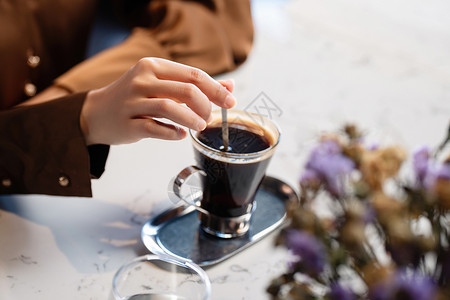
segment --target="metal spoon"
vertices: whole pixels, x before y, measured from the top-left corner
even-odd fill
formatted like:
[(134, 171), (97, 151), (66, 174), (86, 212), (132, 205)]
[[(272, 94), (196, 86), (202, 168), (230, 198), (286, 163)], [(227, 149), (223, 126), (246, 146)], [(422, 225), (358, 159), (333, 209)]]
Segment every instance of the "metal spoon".
[(221, 110), (222, 116), (222, 131), (223, 147), (223, 151), (228, 151), (229, 147), (229, 133), (228, 128), (227, 113), (227, 109), (222, 108)]

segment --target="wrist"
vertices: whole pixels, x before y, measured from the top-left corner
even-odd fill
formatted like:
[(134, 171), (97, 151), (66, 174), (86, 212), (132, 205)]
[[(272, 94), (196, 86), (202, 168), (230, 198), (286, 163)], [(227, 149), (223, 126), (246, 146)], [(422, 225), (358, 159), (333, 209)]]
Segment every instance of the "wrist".
[(92, 129), (91, 131), (93, 117), (92, 116), (92, 102), (93, 102), (97, 92), (96, 90), (92, 90), (87, 93), (81, 110), (80, 117), (80, 127), (85, 139), (85, 142), (87, 146), (91, 145), (96, 144), (95, 138), (92, 135)]

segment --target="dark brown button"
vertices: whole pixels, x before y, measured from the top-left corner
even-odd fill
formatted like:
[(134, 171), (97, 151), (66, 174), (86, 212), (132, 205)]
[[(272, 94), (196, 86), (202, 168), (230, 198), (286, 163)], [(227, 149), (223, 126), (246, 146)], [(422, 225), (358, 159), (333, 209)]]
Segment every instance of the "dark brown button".
[(65, 187), (69, 186), (70, 182), (70, 180), (67, 176), (63, 175), (62, 175), (58, 178), (58, 182), (60, 186)]

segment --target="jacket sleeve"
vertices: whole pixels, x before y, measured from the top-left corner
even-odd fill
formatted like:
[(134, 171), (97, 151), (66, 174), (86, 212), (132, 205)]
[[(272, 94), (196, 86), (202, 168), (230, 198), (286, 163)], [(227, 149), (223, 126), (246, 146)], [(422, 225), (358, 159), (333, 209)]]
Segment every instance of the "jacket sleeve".
[(246, 59), (251, 49), (253, 38), (253, 26), (249, 0), (219, 0), (187, 1), (175, 0), (161, 1), (151, 1), (142, 9), (143, 13), (137, 17), (133, 15), (134, 20), (133, 29), (129, 37), (125, 41), (86, 60), (56, 79), (55, 84), (73, 92), (78, 92), (94, 89), (107, 85), (119, 77), (142, 57), (157, 57), (164, 58), (199, 68), (213, 75), (233, 70)]
[[(96, 176), (101, 175), (108, 153), (109, 147), (104, 145), (96, 145), (90, 149), (86, 147), (84, 139), (79, 123), (81, 109), (86, 95), (81, 93), (36, 105), (19, 107), (0, 112), (0, 194), (44, 194), (74, 196), (91, 196), (91, 166)], [(90, 163), (90, 159), (97, 162), (94, 164)]]

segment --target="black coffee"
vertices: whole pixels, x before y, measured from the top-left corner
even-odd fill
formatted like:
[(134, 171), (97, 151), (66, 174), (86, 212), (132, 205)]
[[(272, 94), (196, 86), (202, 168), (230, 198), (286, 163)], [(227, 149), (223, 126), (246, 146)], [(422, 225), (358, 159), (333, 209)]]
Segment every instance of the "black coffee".
[[(231, 123), (233, 124), (229, 124), (229, 148), (226, 152), (237, 153), (252, 153), (261, 151), (270, 147), (270, 141), (264, 136), (265, 132), (261, 130), (257, 133), (247, 130), (250, 128), (244, 126)], [(204, 144), (218, 150), (224, 150), (223, 146), (222, 129), (221, 127), (208, 127), (198, 135), (198, 139)]]
[[(208, 157), (196, 150), (195, 155), (200, 168), (204, 170), (207, 176), (203, 178), (203, 198), (201, 202), (202, 207), (211, 213), (223, 217), (234, 217), (243, 215), (247, 212), (249, 205), (254, 199), (255, 191), (260, 184), (264, 176), (270, 158), (251, 163), (230, 163)], [(254, 126), (230, 123), (229, 126), (229, 145), (231, 149), (227, 152), (236, 153), (253, 153), (261, 151), (270, 147), (273, 143), (273, 139), (268, 133), (261, 129)], [(217, 150), (223, 150), (222, 131), (219, 123), (208, 128), (197, 134), (197, 139), (204, 144)]]

